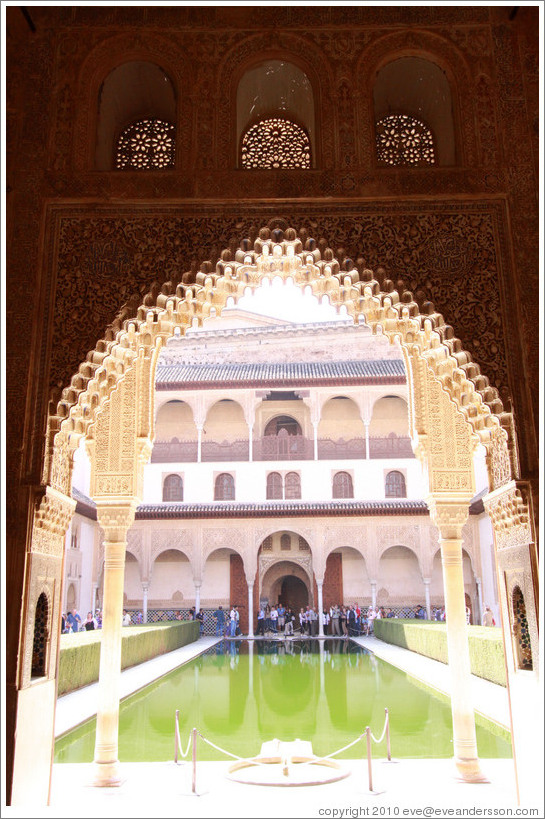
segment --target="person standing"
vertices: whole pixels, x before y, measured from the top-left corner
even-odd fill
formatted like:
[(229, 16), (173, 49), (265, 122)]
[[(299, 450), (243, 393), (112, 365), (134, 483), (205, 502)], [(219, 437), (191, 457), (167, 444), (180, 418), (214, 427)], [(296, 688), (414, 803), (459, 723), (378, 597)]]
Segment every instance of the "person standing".
[(260, 606), (257, 616), (257, 635), (265, 636), (264, 635), (265, 615), (265, 611), (263, 607), (264, 606)]
[(223, 636), (224, 629), (224, 625), (225, 613), (221, 605), (219, 605), (217, 610), (213, 613), (216, 621), (216, 636)]
[(331, 624), (331, 630), (332, 636), (340, 636), (340, 630), (339, 621), (340, 613), (339, 608), (336, 603), (330, 610)]
[(75, 607), (69, 613), (67, 617), (67, 621), (72, 633), (76, 633), (79, 631), (81, 624), (81, 618)]
[(374, 621), (376, 618), (377, 614), (372, 606), (368, 610), (367, 616), (368, 624), (368, 634), (374, 634)]
[(279, 604), (277, 610), (278, 614), (278, 618), (277, 623), (279, 632), (283, 634), (285, 624), (285, 620), (286, 610), (281, 602)]
[(235, 607), (233, 604), (230, 611), (230, 631), (229, 635), (232, 639), (236, 634), (236, 614)]
[(495, 626), (495, 620), (492, 612), (489, 606), (486, 604), (484, 611), (482, 621), (482, 626), (490, 627)]
[(277, 630), (278, 612), (276, 607), (273, 603), (270, 613), (271, 627), (272, 632), (276, 635), (277, 634)]
[(91, 612), (88, 612), (87, 618), (83, 625), (83, 627), (86, 631), (95, 630), (96, 626), (96, 624)]

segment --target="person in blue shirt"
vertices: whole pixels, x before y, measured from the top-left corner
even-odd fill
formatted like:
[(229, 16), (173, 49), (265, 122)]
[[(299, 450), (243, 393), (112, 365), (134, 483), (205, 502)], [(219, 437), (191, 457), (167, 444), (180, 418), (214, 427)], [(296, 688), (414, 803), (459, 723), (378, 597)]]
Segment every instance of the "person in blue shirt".
[(214, 612), (214, 616), (216, 620), (216, 636), (223, 636), (225, 619), (225, 613), (221, 605), (220, 605), (216, 611)]
[(68, 613), (67, 618), (67, 622), (70, 628), (73, 633), (77, 633), (79, 631), (81, 624), (81, 618), (79, 614), (75, 608)]

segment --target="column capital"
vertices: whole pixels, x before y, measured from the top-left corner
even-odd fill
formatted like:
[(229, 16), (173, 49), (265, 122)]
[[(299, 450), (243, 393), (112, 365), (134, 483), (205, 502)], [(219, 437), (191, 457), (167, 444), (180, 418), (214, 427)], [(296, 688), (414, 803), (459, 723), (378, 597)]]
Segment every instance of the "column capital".
[(469, 515), (469, 505), (471, 498), (469, 495), (465, 495), (453, 497), (442, 497), (435, 494), (430, 494), (426, 499), (432, 520), (439, 530), (441, 540), (450, 539), (462, 540), (462, 529)]
[(105, 539), (109, 542), (125, 542), (127, 533), (134, 520), (137, 503), (137, 499), (133, 498), (124, 502), (115, 501), (111, 502), (100, 500), (96, 502), (98, 523), (105, 532)]

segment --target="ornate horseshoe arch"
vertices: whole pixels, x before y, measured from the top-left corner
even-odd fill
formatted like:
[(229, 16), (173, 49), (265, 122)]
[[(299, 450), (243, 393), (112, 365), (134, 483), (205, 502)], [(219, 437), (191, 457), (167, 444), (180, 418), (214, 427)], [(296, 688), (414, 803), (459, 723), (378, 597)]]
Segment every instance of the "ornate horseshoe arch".
[[(465, 695), (470, 676), (461, 569), (462, 530), (474, 492), (472, 457), (477, 445), (485, 446), (490, 490), (486, 503), (498, 541), (516, 560), (524, 562), (532, 537), (528, 507), (517, 486), (518, 466), (512, 414), (506, 413), (497, 393), (430, 302), (419, 308), (409, 291), (398, 292), (387, 279), (381, 286), (372, 270), (357, 271), (348, 259), (341, 266), (328, 248), (321, 254), (312, 238), (303, 243), (295, 231), (263, 228), (254, 244), (245, 238), (235, 252), (224, 251), (214, 270), (204, 261), (194, 283), (167, 283), (146, 295), (134, 317), (112, 324), (103, 340), (87, 356), (49, 420), (43, 479), (47, 491), (35, 516), (33, 538), (53, 537), (62, 555), (61, 530), (67, 526), (73, 506), (70, 497), (71, 460), (78, 443), (84, 436), (92, 465), (91, 491), (105, 536), (106, 568), (116, 600), (122, 595), (125, 540), (142, 492), (143, 467), (149, 459), (154, 435), (153, 394), (158, 355), (170, 337), (183, 335), (188, 328), (201, 326), (206, 318), (220, 315), (227, 303), (236, 303), (245, 292), (277, 277), (309, 290), (321, 301), (325, 296), (338, 312), (400, 344), (406, 366), (409, 391), (409, 427), (414, 450), (427, 473), (429, 487), (428, 504), (433, 523), (439, 528), (446, 587), (450, 589), (451, 607), (447, 622), (451, 667), (458, 681), (453, 687), (454, 752), (459, 771), (467, 781), (482, 780)], [(114, 784), (118, 773), (111, 754), (117, 740), (101, 726), (98, 716), (96, 756), (101, 784)], [(531, 635), (538, 627), (533, 605), (533, 620), (528, 622)]]

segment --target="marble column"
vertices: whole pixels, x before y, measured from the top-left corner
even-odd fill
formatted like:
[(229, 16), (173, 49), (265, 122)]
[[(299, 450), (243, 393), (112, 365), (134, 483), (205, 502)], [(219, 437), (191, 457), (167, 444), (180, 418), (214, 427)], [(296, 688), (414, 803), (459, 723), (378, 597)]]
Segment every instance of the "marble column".
[(468, 633), (466, 622), (462, 550), (462, 529), (469, 512), (469, 505), (460, 501), (449, 501), (431, 496), (427, 501), (432, 519), (439, 530), (439, 539), (441, 550), (445, 603), (448, 654), (451, 679), (451, 703), (453, 723), (453, 747), (455, 763), (462, 780), (470, 782), (487, 781), (481, 772), (477, 749), (471, 679)]
[(200, 611), (200, 594), (201, 584), (200, 580), (199, 582), (194, 581), (195, 595), (195, 611), (196, 613)]
[(313, 421), (312, 424), (313, 424), (314, 442), (314, 460), (317, 461), (318, 459), (318, 428), (319, 422), (317, 421)]
[(118, 738), (123, 600), (126, 541), (127, 531), (134, 518), (134, 507), (109, 507), (101, 508), (98, 504), (97, 515), (99, 524), (104, 532), (104, 586), (99, 676), (97, 698), (97, 716), (94, 767), (94, 785), (99, 786), (114, 786), (120, 784), (118, 752)]
[(425, 595), (425, 603), (427, 619), (431, 620), (430, 590), (430, 586), (431, 580), (430, 578), (423, 578)]
[(323, 580), (324, 579), (320, 580), (316, 579), (318, 594), (318, 611), (319, 633), (319, 637), (324, 637), (323, 610)]
[(197, 442), (198, 446), (197, 451), (197, 462), (201, 464), (202, 454), (202, 436), (203, 426), (198, 424), (197, 428), (197, 432), (198, 438)]
[(371, 597), (372, 599), (371, 604), (373, 609), (376, 609), (376, 601), (377, 603), (376, 596), (377, 582), (375, 581), (371, 581)]
[(369, 423), (364, 422), (365, 432), (365, 437), (366, 457), (367, 461), (370, 457), (370, 453), (369, 434)]
[(149, 583), (142, 583), (143, 597), (143, 623), (145, 624), (147, 623), (148, 607), (148, 595)]
[(474, 616), (474, 624), (478, 625), (482, 623), (483, 612), (484, 610), (482, 595), (482, 582), (480, 577), (476, 577), (477, 592), (478, 600), (478, 608), (479, 606), (478, 616)]
[(254, 615), (253, 596), (253, 592), (254, 582), (247, 582), (248, 590), (248, 637), (253, 639), (254, 635)]

